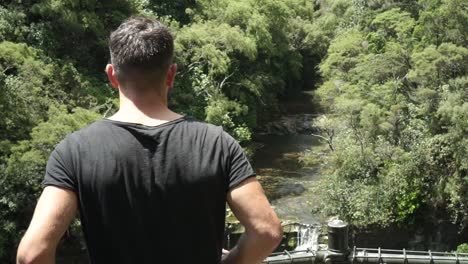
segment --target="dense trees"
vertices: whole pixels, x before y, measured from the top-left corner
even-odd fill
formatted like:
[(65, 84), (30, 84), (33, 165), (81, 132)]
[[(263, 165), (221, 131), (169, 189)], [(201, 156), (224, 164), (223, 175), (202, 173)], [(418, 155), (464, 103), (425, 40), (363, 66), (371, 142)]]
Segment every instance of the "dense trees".
[[(183, 88), (175, 91), (174, 100), (178, 107), (191, 104), (196, 100), (199, 109), (193, 108), (187, 113), (200, 117), (206, 116), (207, 121), (222, 125), (233, 133), (240, 140), (248, 140), (250, 136), (249, 128), (255, 127), (258, 120), (268, 114), (267, 110), (275, 109), (277, 95), (283, 92), (288, 83), (299, 81), (303, 60), (303, 53), (313, 53), (313, 43), (316, 39), (311, 30), (314, 12), (314, 6), (310, 3), (296, 0), (282, 1), (245, 1), (198, 1), (196, 8), (186, 10), (192, 17), (193, 22), (177, 30), (176, 41), (179, 63), (181, 67)], [(195, 96), (189, 98), (187, 94)]]
[(110, 32), (124, 19), (133, 14), (141, 14), (160, 18), (172, 28), (176, 38), (176, 61), (180, 68), (178, 82), (171, 99), (172, 106), (175, 110), (223, 126), (240, 141), (249, 141), (254, 128), (278, 109), (278, 96), (286, 92), (286, 88), (301, 82), (301, 68), (306, 57), (319, 53), (324, 54), (334, 24), (329, 19), (321, 22), (329, 27), (328, 35), (316, 31), (316, 6), (308, 1), (296, 0), (278, 1), (274, 0), (254, 1), (250, 0), (234, 1), (155, 1), (151, 0), (87, 1), (70, 0), (64, 1), (24, 1), (11, 0), (0, 3), (0, 217), (0, 260), (12, 259), (16, 245), (30, 218), (37, 196), (40, 192), (45, 163), (50, 152), (65, 134), (84, 126), (100, 117), (111, 114), (116, 108), (116, 91), (109, 87), (102, 71), (109, 58), (106, 40)]
[(468, 187), (468, 142), (466, 137), (468, 129), (467, 75), (468, 71), (467, 24), (466, 2), (453, 0), (441, 1), (430, 1), (420, 0), (416, 6), (406, 6), (405, 2), (371, 1), (364, 5), (358, 1), (349, 4), (348, 9), (361, 11), (358, 23), (342, 22), (348, 26), (338, 30), (328, 49), (327, 55), (319, 67), (324, 79), (317, 92), (327, 110), (327, 129), (334, 131), (333, 151), (323, 158), (328, 164), (329, 169), (318, 190), (324, 198), (320, 208), (328, 214), (338, 215), (359, 226), (371, 225), (410, 224), (418, 214), (441, 215), (447, 214), (454, 223), (458, 223), (462, 229), (468, 225), (468, 202), (466, 194)]
[[(318, 204), (323, 213), (340, 216), (357, 225), (408, 223), (420, 212), (447, 212), (453, 221), (464, 227), (468, 222), (467, 132), (468, 128), (467, 79), (468, 62), (466, 1), (458, 0), (371, 0), (318, 0), (314, 1), (294, 0), (186, 0), (168, 1), (146, 0), (80, 0), (53, 1), (7, 0), (0, 3), (0, 262), (11, 260), (15, 247), (30, 218), (37, 197), (49, 153), (64, 135), (116, 110), (116, 91), (109, 86), (102, 71), (109, 58), (106, 41), (109, 33), (125, 18), (135, 13), (158, 17), (171, 27), (176, 37), (176, 61), (179, 65), (179, 77), (170, 101), (174, 110), (220, 125), (242, 142), (250, 140), (252, 131), (281, 108), (279, 98), (291, 89), (300, 89), (308, 78), (322, 76), (317, 93), (327, 114), (317, 121), (332, 150), (324, 156), (311, 156), (304, 158), (328, 164), (318, 192), (326, 203)], [(312, 70), (315, 62), (322, 59), (316, 74)]]

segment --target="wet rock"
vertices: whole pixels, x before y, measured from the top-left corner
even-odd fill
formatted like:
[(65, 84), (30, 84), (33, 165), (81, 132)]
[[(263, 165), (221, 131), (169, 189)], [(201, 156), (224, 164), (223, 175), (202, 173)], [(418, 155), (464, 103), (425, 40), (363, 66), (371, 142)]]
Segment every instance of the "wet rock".
[(280, 196), (295, 195), (299, 195), (306, 191), (306, 189), (302, 184), (298, 183), (288, 183), (282, 186), (277, 189), (277, 194)]
[(285, 184), (286, 179), (282, 177), (274, 176), (257, 176), (257, 178), (261, 184), (264, 190), (267, 197), (271, 200), (272, 200), (276, 199), (280, 197), (277, 192), (277, 189), (281, 186)]
[(275, 168), (261, 168), (256, 170), (258, 175), (259, 179), (264, 176), (276, 176), (281, 177), (283, 174), (281, 169)]
[[(317, 249), (317, 244), (321, 229), (321, 225), (308, 225), (294, 222), (290, 222), (286, 220), (287, 221), (282, 221), (283, 234), (283, 238), (280, 244), (276, 250), (276, 252), (281, 252), (285, 250), (295, 250), (297, 246), (301, 245), (306, 246), (315, 250)], [(231, 249), (234, 245), (235, 246), (241, 236), (245, 232), (245, 228), (237, 221), (235, 222), (227, 222), (225, 228), (224, 244), (223, 247), (227, 249)]]
[(295, 171), (282, 171), (282, 175), (285, 177), (290, 178), (298, 178), (304, 176), (304, 175), (299, 172)]
[(258, 131), (264, 134), (281, 135), (287, 135), (308, 134), (315, 133), (319, 131), (318, 127), (314, 127), (313, 122), (314, 118), (316, 118), (316, 115), (308, 114), (301, 114), (295, 115), (284, 116), (277, 120), (266, 124)]

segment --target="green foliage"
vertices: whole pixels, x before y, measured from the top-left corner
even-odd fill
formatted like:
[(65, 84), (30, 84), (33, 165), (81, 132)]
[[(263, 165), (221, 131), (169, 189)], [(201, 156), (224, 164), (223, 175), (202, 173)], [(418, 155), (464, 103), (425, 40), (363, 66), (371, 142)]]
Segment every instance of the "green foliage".
[(39, 55), (39, 51), (22, 43), (14, 43), (5, 41), (0, 44), (0, 111), (3, 113), (0, 118), (0, 135), (2, 140), (18, 140), (28, 133), (32, 127), (45, 118), (45, 114), (48, 102), (47, 98), (48, 92), (46, 89), (46, 84), (52, 74), (52, 66), (42, 61)]
[[(348, 21), (332, 41), (325, 58), (319, 66), (325, 80), (317, 92), (328, 112), (327, 117), (326, 131), (334, 131), (333, 145), (335, 150), (327, 153), (327, 176), (322, 179), (316, 190), (321, 198), (319, 210), (329, 215), (337, 215), (354, 224), (362, 226), (370, 225), (411, 224), (419, 213), (442, 212), (464, 228), (468, 223), (468, 201), (465, 194), (468, 189), (467, 174), (468, 151), (466, 138), (468, 114), (467, 103), (467, 59), (466, 38), (468, 30), (462, 1), (419, 1), (419, 6), (405, 6), (384, 1), (373, 1), (362, 8), (360, 20), (371, 22), (353, 24)], [(415, 8), (420, 11), (420, 17), (415, 16)], [(350, 6), (355, 13), (359, 5)]]
[(23, 36), (27, 35), (29, 27), (25, 26), (25, 22), (26, 14), (20, 10), (14, 9), (7, 9), (1, 6), (0, 7), (0, 41), (7, 40), (7, 39), (14, 40), (12, 39), (19, 40), (23, 40)]
[(107, 60), (107, 41), (110, 28), (115, 28), (122, 20), (126, 18), (135, 11), (133, 2), (124, 0), (115, 0), (111, 1), (107, 0), (90, 0), (86, 1), (72, 0), (65, 1), (45, 0), (31, 5), (28, 9), (29, 15), (40, 19), (40, 22), (34, 25), (37, 32), (35, 39), (39, 46), (49, 54), (64, 59), (70, 58), (75, 61), (79, 67), (83, 67), (87, 69), (94, 69), (90, 72), (95, 72), (96, 68), (103, 68)]
[(456, 252), (459, 253), (468, 253), (468, 244), (466, 243), (464, 244), (462, 244), (458, 246)]
[(0, 118), (0, 136), (2, 140), (16, 141), (25, 138), (31, 129), (41, 121), (46, 119), (48, 107), (55, 104), (66, 104), (71, 108), (78, 106), (95, 107), (102, 99), (92, 94), (90, 82), (69, 62), (53, 62), (43, 55), (41, 50), (30, 47), (26, 44), (5, 41), (0, 44), (0, 110), (3, 114)]
[(419, 0), (420, 8), (420, 12), (418, 21), (414, 31), (414, 36), (421, 40), (421, 43), (414, 43), (418, 46), (420, 45), (424, 46), (432, 44), (437, 46), (445, 42), (466, 47), (468, 43), (468, 37), (466, 33), (466, 30), (468, 26), (468, 14), (466, 11), (468, 7), (468, 2), (461, 0), (448, 0), (444, 1), (440, 0)]
[(59, 107), (51, 107), (48, 112), (49, 120), (39, 123), (32, 131), (29, 140), (24, 140), (11, 147), (11, 154), (4, 165), (0, 166), (0, 208), (0, 248), (5, 251), (0, 251), (0, 259), (7, 259), (12, 257), (11, 255), (29, 222), (37, 199), (42, 189), (41, 184), (45, 170), (45, 166), (49, 156), (54, 147), (68, 134), (85, 126), (101, 117), (100, 115), (94, 112), (80, 108), (74, 109), (72, 113), (68, 113), (67, 109), (64, 105)]
[(219, 24), (211, 21), (201, 24), (193, 24), (192, 26), (182, 28), (177, 34), (177, 44), (176, 49), (180, 56), (181, 62), (185, 65), (197, 62), (200, 67), (206, 68), (208, 75), (213, 76), (227, 74), (231, 62), (231, 58), (234, 52), (243, 55), (250, 60), (254, 59), (256, 55), (256, 51), (255, 42), (246, 36), (239, 27), (233, 27), (227, 24)]
[[(327, 45), (327, 40), (322, 30), (318, 31), (313, 22), (316, 17), (313, 4), (298, 0), (278, 1), (273, 0), (255, 1), (248, 0), (236, 1), (198, 1), (196, 5), (186, 10), (191, 23), (176, 29), (176, 49), (181, 73), (178, 86), (173, 95), (173, 104), (178, 110), (223, 126), (241, 141), (250, 138), (251, 129), (257, 126), (259, 116), (265, 119), (261, 114), (277, 110), (277, 96), (285, 92), (288, 85), (300, 81), (304, 56), (324, 51)], [(198, 100), (196, 106), (190, 105), (190, 100)]]
[(410, 37), (415, 24), (415, 22), (410, 13), (406, 12), (402, 12), (399, 8), (394, 8), (390, 10), (377, 15), (372, 22), (371, 26), (375, 28), (374, 30), (376, 34), (381, 35), (385, 39), (389, 40), (391, 39), (395, 39), (399, 41), (406, 41)]
[[(280, 107), (279, 98), (302, 86), (305, 79), (322, 75), (317, 92), (326, 113), (318, 122), (324, 139), (329, 145), (301, 159), (304, 165), (324, 163), (326, 175), (318, 185), (320, 211), (330, 215), (338, 215), (356, 225), (382, 225), (411, 223), (422, 209), (446, 213), (454, 222), (466, 227), (468, 223), (468, 138), (467, 67), (468, 63), (467, 34), (468, 30), (467, 3), (461, 0), (371, 0), (322, 0), (314, 1), (292, 0), (182, 0), (170, 1), (148, 0), (27, 1), (7, 0), (0, 4), (0, 261), (12, 260), (14, 249), (31, 216), (48, 156), (53, 147), (67, 134), (114, 110), (116, 103), (116, 91), (109, 86), (102, 71), (108, 60), (107, 40), (109, 32), (131, 14), (142, 14), (159, 18), (170, 26), (176, 38), (176, 61), (179, 67), (179, 75), (170, 99), (171, 109), (222, 126), (241, 142), (249, 141), (255, 128), (276, 114)], [(310, 73), (319, 59), (318, 73)]]
[(422, 87), (428, 87), (432, 85), (439, 86), (448, 82), (449, 80), (457, 77), (466, 75), (468, 71), (468, 49), (463, 47), (459, 47), (451, 43), (444, 43), (437, 47), (432, 45), (424, 49), (423, 51), (414, 53), (412, 57), (414, 68), (409, 73), (408, 77)]
[(358, 57), (365, 48), (364, 36), (356, 29), (352, 28), (342, 33), (333, 40), (328, 50), (327, 58), (323, 62), (320, 66), (320, 69), (324, 77), (335, 75), (340, 75), (344, 80), (348, 77), (347, 73), (358, 63), (359, 59)]
[[(278, 98), (301, 84), (304, 73), (303, 66), (324, 56), (335, 31), (348, 7), (346, 1), (331, 4), (330, 13), (327, 8), (318, 8), (312, 1), (293, 0), (231, 1), (185, 0), (169, 1), (147, 0), (107, 0), (27, 1), (7, 0), (0, 3), (0, 113), (0, 212), (0, 262), (13, 256), (14, 247), (30, 219), (35, 201), (41, 190), (40, 183), (49, 153), (61, 138), (97, 118), (114, 110), (116, 91), (109, 86), (102, 71), (109, 59), (107, 44), (108, 34), (123, 20), (133, 14), (142, 14), (158, 18), (169, 25), (176, 38), (176, 61), (179, 66), (179, 75), (170, 99), (171, 109), (222, 126), (239, 141), (246, 142), (251, 139), (253, 129), (276, 114), (279, 108)], [(311, 70), (315, 65), (307, 65)]]
[(153, 10), (159, 16), (165, 16), (170, 17), (175, 20), (184, 24), (188, 23), (190, 21), (190, 17), (185, 10), (189, 8), (195, 6), (196, 2), (195, 0), (173, 0), (169, 1), (163, 0), (141, 0), (138, 2), (142, 2), (143, 5), (139, 8), (148, 8)]

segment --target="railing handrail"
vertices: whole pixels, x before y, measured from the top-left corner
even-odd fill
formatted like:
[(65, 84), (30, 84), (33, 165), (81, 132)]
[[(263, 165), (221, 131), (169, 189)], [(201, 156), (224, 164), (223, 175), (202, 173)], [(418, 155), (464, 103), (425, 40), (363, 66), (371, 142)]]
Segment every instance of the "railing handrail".
[(292, 251), (286, 251), (274, 253), (262, 263), (278, 264), (287, 263), (312, 263), (341, 264), (371, 263), (384, 264), (468, 264), (468, 253), (419, 251), (402, 249), (403, 250), (375, 248), (358, 248), (354, 247), (351, 251), (348, 247), (348, 225), (342, 221), (336, 220), (328, 223), (328, 249), (315, 251), (311, 249)]
[[(406, 264), (417, 263), (440, 264), (438, 263), (468, 264), (468, 254), (464, 253), (448, 252), (416, 251), (403, 249), (403, 250), (372, 248), (355, 248), (351, 251), (339, 263), (352, 263), (399, 263)], [(316, 251), (310, 250), (301, 250), (297, 251), (285, 251), (271, 254), (263, 263), (328, 263), (332, 264), (337, 262), (329, 261), (325, 261), (330, 254), (329, 250), (320, 250)]]

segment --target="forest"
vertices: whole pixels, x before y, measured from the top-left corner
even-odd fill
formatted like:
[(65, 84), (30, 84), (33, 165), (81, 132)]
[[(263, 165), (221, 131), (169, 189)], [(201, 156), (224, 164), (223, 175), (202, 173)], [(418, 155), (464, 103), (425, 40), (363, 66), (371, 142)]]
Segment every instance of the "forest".
[[(460, 233), (468, 233), (468, 1), (461, 0), (172, 0), (1, 0), (0, 5), (0, 263), (10, 262), (30, 220), (38, 197), (42, 189), (41, 183), (49, 154), (66, 135), (116, 111), (118, 104), (118, 92), (107, 83), (104, 69), (109, 60), (107, 42), (110, 32), (131, 15), (141, 15), (159, 19), (170, 27), (175, 37), (178, 76), (170, 104), (175, 111), (221, 126), (238, 140), (249, 151), (249, 142), (261, 126), (276, 117), (281, 110), (282, 98), (292, 90), (312, 88), (323, 115), (317, 121), (321, 136), (326, 142), (321, 149), (307, 154), (301, 159), (304, 165), (325, 164), (317, 189), (317, 201), (314, 207), (303, 209), (318, 211), (327, 216), (337, 216), (358, 227), (377, 226), (411, 226), (422, 218), (447, 218), (458, 227)], [(69, 233), (79, 232), (79, 222), (75, 222)], [(307, 87), (306, 79), (313, 79), (314, 87)]]

